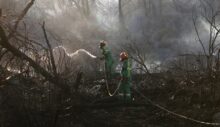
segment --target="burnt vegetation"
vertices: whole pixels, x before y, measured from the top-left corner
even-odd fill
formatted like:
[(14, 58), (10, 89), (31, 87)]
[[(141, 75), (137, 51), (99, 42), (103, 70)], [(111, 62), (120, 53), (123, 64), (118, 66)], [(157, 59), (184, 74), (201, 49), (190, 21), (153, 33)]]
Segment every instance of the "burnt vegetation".
[[(155, 127), (202, 127), (219, 125), (220, 121), (220, 47), (219, 39), (220, 27), (220, 2), (216, 0), (117, 0), (113, 2), (105, 0), (56, 0), (52, 2), (48, 0), (23, 0), (19, 1), (13, 0), (0, 0), (0, 127), (94, 127), (98, 126)], [(132, 62), (132, 94), (134, 102), (127, 104), (115, 101), (115, 97), (108, 97), (103, 69), (103, 63), (99, 59), (98, 42), (103, 39), (108, 41), (116, 60), (120, 51), (127, 51)], [(114, 92), (119, 81), (115, 79), (109, 89)]]

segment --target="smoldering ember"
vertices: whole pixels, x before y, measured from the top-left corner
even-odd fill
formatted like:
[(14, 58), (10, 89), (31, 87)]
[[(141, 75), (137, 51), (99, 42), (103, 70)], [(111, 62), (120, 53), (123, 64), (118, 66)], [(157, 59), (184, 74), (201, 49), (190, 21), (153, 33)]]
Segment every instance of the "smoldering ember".
[(220, 0), (215, 0), (0, 0), (0, 127), (7, 127), (124, 127), (205, 127), (220, 126), (220, 9)]

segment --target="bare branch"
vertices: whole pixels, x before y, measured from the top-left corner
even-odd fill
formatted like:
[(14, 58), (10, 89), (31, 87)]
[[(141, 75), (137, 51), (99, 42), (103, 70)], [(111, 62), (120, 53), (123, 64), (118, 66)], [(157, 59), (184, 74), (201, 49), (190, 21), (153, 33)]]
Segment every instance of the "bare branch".
[(204, 54), (207, 55), (204, 45), (200, 37), (196, 24), (196, 20), (193, 16), (193, 23), (197, 36), (199, 40), (199, 42), (202, 47)]
[(5, 33), (2, 27), (0, 25), (0, 45), (8, 50), (15, 56), (24, 60), (28, 61), (31, 66), (38, 72), (46, 78), (47, 80), (61, 88), (63, 90), (69, 93), (70, 91), (69, 92), (69, 88), (65, 83), (64, 84), (62, 80), (57, 77), (52, 76), (52, 75), (43, 68), (33, 60), (25, 54), (21, 52), (21, 51), (17, 49), (9, 43)]
[(53, 71), (54, 74), (57, 78), (57, 74), (55, 62), (52, 49), (51, 45), (47, 36), (46, 30), (45, 27), (45, 22), (43, 22), (42, 28), (46, 42), (48, 46), (51, 60)]
[(17, 21), (16, 19), (15, 24), (12, 31), (8, 36), (8, 39), (10, 39), (13, 35), (17, 29), (18, 26), (20, 22), (24, 17), (32, 6), (34, 4), (35, 0), (31, 0), (26, 6), (20, 15), (19, 17), (18, 15)]
[[(212, 25), (212, 27), (217, 31), (220, 29), (216, 27), (218, 26), (212, 24), (210, 20), (209, 21), (208, 17), (202, 14), (203, 18), (205, 18), (206, 21), (211, 25)], [(214, 16), (215, 18), (218, 14), (219, 16), (220, 11), (219, 10), (217, 14), (216, 12), (216, 16)]]

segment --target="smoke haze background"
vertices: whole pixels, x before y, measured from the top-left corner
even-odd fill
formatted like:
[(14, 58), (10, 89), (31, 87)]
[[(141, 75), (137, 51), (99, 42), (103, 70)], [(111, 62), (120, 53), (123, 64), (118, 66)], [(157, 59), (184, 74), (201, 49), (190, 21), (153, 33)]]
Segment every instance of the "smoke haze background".
[[(164, 61), (180, 54), (189, 53), (198, 53), (203, 51), (198, 41), (193, 24), (192, 16), (197, 16), (197, 25), (201, 38), (204, 42), (208, 41), (209, 26), (201, 16), (201, 0), (126, 0), (122, 0), (122, 6), (125, 30), (121, 30), (121, 26), (119, 18), (118, 4), (118, 0), (89, 0), (88, 7), (78, 7), (73, 0), (36, 0), (34, 5), (28, 14), (24, 19), (30, 37), (44, 44), (44, 39), (41, 27), (42, 22), (45, 21), (50, 41), (54, 48), (62, 44), (67, 50), (70, 53), (82, 48), (91, 51), (92, 54), (101, 55), (98, 48), (99, 40), (107, 40), (116, 57), (123, 48), (122, 46), (131, 43), (135, 43), (142, 53), (145, 53), (148, 57), (147, 61)], [(3, 13), (10, 15), (19, 15), (19, 14), (29, 0), (0, 0), (0, 7), (3, 8)], [(220, 1), (216, 0), (210, 0), (209, 2), (217, 8), (219, 7)], [(19, 30), (23, 30), (22, 23)], [(209, 45), (205, 44), (205, 48)]]

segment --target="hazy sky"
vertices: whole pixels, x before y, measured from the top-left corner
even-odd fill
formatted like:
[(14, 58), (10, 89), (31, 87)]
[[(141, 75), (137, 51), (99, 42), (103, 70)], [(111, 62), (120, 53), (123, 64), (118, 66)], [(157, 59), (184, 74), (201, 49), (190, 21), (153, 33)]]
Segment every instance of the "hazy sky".
[[(201, 51), (201, 47), (199, 43), (193, 26), (191, 9), (197, 4), (198, 0), (163, 0), (162, 13), (158, 14), (160, 9), (159, 0), (152, 0), (151, 5), (147, 5), (147, 12), (145, 9), (142, 2), (140, 1), (131, 0), (123, 3), (123, 10), (125, 21), (125, 26), (126, 26), (131, 38), (137, 43), (140, 48), (145, 47), (150, 47), (142, 50), (149, 52), (160, 58), (159, 59), (177, 55), (178, 53), (193, 52)], [(36, 0), (35, 4), (31, 9), (26, 18), (26, 21), (30, 23), (30, 31), (41, 40), (42, 31), (39, 25), (45, 20), (48, 31), (60, 37), (67, 46), (68, 50), (75, 50), (80, 48), (97, 49), (98, 40), (104, 39), (109, 40), (111, 48), (118, 47), (119, 43), (124, 42), (125, 38), (122, 37), (118, 31), (119, 27), (118, 10), (118, 0), (97, 0), (95, 5), (91, 5), (91, 16), (86, 20), (81, 16), (79, 11), (76, 6), (67, 0)], [(28, 0), (6, 0), (8, 1), (0, 0), (0, 6), (7, 6), (16, 12), (20, 12), (25, 6)], [(204, 18), (198, 17), (197, 24), (202, 39), (203, 39), (207, 48), (209, 26)], [(16, 1), (15, 5), (12, 1)]]

